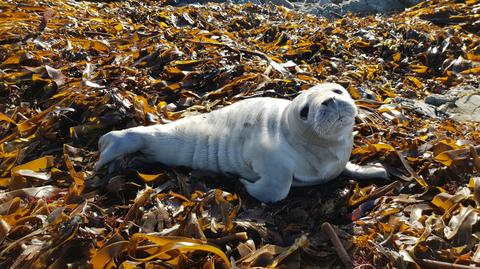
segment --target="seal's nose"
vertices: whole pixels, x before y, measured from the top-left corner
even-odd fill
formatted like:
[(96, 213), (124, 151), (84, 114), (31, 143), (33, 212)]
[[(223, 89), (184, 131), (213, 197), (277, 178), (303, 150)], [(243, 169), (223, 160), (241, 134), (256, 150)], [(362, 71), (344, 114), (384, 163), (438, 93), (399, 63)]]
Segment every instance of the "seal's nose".
[(335, 98), (330, 98), (326, 100), (321, 104), (325, 106), (330, 106), (334, 104), (335, 102)]

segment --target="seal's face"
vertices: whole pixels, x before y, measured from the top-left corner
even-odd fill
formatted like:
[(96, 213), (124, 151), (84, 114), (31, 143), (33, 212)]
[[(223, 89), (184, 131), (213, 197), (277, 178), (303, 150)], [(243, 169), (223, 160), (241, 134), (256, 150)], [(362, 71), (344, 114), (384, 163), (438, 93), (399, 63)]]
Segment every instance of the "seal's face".
[(303, 133), (310, 133), (309, 136), (314, 135), (323, 138), (330, 138), (352, 132), (355, 116), (357, 112), (354, 102), (350, 95), (341, 85), (333, 83), (324, 83), (311, 88), (293, 100), (294, 107), (293, 111), (297, 127), (301, 128)]

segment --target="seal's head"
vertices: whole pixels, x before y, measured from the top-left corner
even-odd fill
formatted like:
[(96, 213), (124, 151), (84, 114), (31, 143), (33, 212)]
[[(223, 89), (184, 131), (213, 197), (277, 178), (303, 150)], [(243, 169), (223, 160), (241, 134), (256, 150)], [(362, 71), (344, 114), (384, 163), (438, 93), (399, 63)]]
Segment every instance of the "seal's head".
[(345, 88), (338, 84), (334, 83), (324, 83), (315, 86), (302, 93), (293, 100), (288, 110), (288, 120), (289, 128), (294, 128), (295, 132), (299, 133), (309, 141), (316, 137), (323, 141), (334, 140), (342, 140), (347, 135), (352, 136), (354, 122), (357, 111), (353, 100)]

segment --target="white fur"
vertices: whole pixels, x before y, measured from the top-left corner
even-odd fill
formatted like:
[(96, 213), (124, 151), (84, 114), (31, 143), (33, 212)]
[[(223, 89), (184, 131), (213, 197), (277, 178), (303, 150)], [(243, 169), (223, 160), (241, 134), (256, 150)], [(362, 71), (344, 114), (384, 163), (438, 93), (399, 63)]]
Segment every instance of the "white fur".
[[(253, 98), (241, 101), (213, 112), (184, 118), (168, 124), (132, 128), (108, 133), (99, 139), (100, 158), (96, 166), (96, 170), (112, 161), (135, 152), (142, 152), (146, 161), (157, 162), (172, 166), (185, 166), (197, 169), (239, 175), (248, 192), (257, 199), (264, 202), (274, 202), (286, 197), (291, 186), (302, 186), (318, 184), (335, 178), (343, 172), (349, 159), (353, 143), (353, 128), (356, 109), (353, 101), (348, 93), (342, 86), (332, 83), (326, 83), (315, 86), (299, 95), (293, 101), (270, 98)], [(368, 177), (386, 177), (385, 169), (374, 173), (349, 163), (346, 173), (350, 175)], [(302, 119), (301, 112), (308, 104), (308, 116)]]

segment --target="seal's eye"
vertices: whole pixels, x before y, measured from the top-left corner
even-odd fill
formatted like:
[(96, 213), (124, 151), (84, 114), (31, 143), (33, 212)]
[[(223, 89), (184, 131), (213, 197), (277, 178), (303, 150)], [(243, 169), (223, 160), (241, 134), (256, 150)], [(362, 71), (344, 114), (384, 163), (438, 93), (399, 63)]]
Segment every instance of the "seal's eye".
[(309, 105), (308, 104), (304, 106), (300, 112), (300, 118), (303, 120), (307, 120), (308, 118), (309, 109)]
[(334, 89), (333, 92), (340, 95), (343, 93), (342, 91), (338, 89)]

